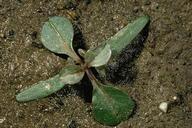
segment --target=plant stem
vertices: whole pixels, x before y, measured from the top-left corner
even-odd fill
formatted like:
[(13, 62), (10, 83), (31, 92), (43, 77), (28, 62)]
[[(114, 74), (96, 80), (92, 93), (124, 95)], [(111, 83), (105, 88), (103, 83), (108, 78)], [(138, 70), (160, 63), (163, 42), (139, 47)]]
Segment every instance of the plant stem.
[(99, 82), (90, 69), (87, 69), (86, 72), (87, 75), (91, 81), (91, 82), (93, 86), (93, 90), (97, 90), (97, 93), (98, 91), (101, 95), (106, 96), (105, 92), (104, 91), (101, 86), (103, 84)]
[(82, 61), (77, 54), (74, 54), (74, 57), (73, 57), (76, 62), (77, 63), (82, 64)]
[[(73, 58), (74, 61), (79, 64), (82, 64), (82, 61), (80, 57), (76, 54), (74, 50), (73, 51), (69, 53), (69, 55), (72, 59)], [(70, 53), (71, 53), (71, 54), (70, 55)]]
[(87, 75), (91, 81), (92, 84), (94, 89), (98, 89), (99, 87), (98, 88), (99, 82), (90, 69), (86, 69), (85, 71)]

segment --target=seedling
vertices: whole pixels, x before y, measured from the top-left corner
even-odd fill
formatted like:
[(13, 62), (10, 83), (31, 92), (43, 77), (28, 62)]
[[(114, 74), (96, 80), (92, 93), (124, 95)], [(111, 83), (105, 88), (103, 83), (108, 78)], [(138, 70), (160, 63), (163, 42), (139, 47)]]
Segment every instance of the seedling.
[(110, 59), (116, 59), (123, 49), (139, 34), (149, 21), (149, 16), (143, 16), (139, 18), (132, 23), (128, 24), (126, 27), (119, 31), (116, 35), (104, 42), (99, 46), (93, 49), (89, 49), (89, 50), (85, 52), (80, 49), (78, 50), (81, 57), (78, 56), (74, 50), (72, 44), (74, 34), (73, 27), (70, 21), (64, 17), (55, 16), (50, 18), (43, 26), (41, 33), (41, 40), (44, 46), (51, 51), (55, 53), (61, 54), (65, 54), (72, 58), (75, 64), (70, 64), (66, 66), (55, 76), (44, 81), (41, 81), (33, 85), (29, 88), (23, 91), (16, 96), (17, 101), (24, 102), (38, 99), (43, 98), (61, 89), (65, 86), (75, 84), (81, 81), (85, 74), (85, 72), (92, 84), (93, 88), (92, 96), (93, 112), (94, 119), (103, 124), (108, 125), (116, 125), (123, 121), (128, 119), (132, 112), (135, 106), (134, 102), (126, 93), (115, 87), (111, 84), (104, 84), (99, 81), (94, 75), (90, 68), (93, 67), (99, 72), (97, 73), (103, 73), (105, 66)]

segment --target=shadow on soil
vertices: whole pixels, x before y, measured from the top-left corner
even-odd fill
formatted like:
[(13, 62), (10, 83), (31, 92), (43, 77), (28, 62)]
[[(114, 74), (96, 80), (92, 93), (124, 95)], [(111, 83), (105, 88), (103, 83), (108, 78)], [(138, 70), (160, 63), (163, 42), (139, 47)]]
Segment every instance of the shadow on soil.
[(120, 55), (118, 60), (117, 61), (113, 63), (108, 65), (107, 72), (107, 80), (113, 82), (111, 83), (120, 84), (129, 84), (134, 82), (134, 78), (136, 77), (137, 73), (137, 69), (135, 65), (135, 61), (133, 60), (137, 59), (141, 52), (144, 46), (145, 41), (147, 38), (148, 34), (149, 22), (145, 27), (139, 34), (132, 42), (132, 43), (127, 46)]
[[(142, 50), (144, 46), (144, 43), (148, 35), (148, 33), (149, 23), (139, 34), (133, 41), (131, 44), (126, 47), (120, 55), (119, 58), (119, 60), (113, 63), (108, 65), (107, 70), (107, 80), (113, 82), (111, 83), (120, 84), (129, 84), (134, 82), (134, 78), (135, 78), (137, 74), (137, 70), (135, 66), (134, 60), (138, 57)], [(56, 96), (62, 97), (68, 95), (77, 95), (84, 99), (86, 103), (87, 102), (91, 102), (92, 98), (92, 89), (93, 89), (90, 81), (86, 75), (81, 82), (81, 83), (74, 86), (69, 86), (65, 87), (62, 91), (58, 92), (58, 95)], [(75, 28), (75, 32), (73, 43), (74, 41), (74, 48), (77, 54), (77, 49), (79, 48), (86, 49), (86, 47), (84, 39), (82, 34), (80, 30), (76, 25)], [(65, 59), (67, 59), (67, 56), (65, 55), (57, 55)], [(58, 100), (58, 104), (63, 104), (62, 101)], [(95, 72), (95, 70), (92, 71)]]

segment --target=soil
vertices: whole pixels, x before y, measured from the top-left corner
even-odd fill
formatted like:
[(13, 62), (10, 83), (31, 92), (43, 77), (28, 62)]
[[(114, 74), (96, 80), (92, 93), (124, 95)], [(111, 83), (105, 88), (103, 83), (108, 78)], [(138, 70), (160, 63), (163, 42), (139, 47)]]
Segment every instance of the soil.
[[(84, 47), (88, 48), (96, 46), (114, 34), (123, 27), (138, 17), (147, 14), (152, 18), (149, 27), (148, 35), (143, 48), (139, 55), (131, 62), (134, 67), (133, 71), (137, 73), (131, 79), (126, 81), (121, 80), (115, 82), (117, 86), (129, 94), (135, 100), (137, 107), (130, 119), (119, 124), (117, 128), (192, 128), (192, 31), (192, 0), (142, 0), (91, 0), (33, 0), (0, 0), (0, 96), (0, 127), (3, 128), (96, 128), (111, 128), (100, 124), (93, 119), (91, 113), (91, 106), (90, 99), (86, 100), (87, 94), (90, 94), (88, 88), (82, 86), (87, 84), (86, 78), (75, 88), (67, 87), (53, 95), (37, 101), (22, 103), (16, 102), (15, 95), (22, 89), (29, 86), (34, 83), (48, 78), (58, 73), (61, 68), (65, 65), (66, 59), (52, 53), (43, 47), (40, 40), (40, 32), (43, 24), (50, 16), (66, 16), (71, 20), (75, 27), (75, 32), (74, 47)], [(157, 108), (161, 102), (169, 102), (169, 108), (167, 113), (162, 112)], [(128, 72), (123, 72), (123, 76), (129, 76)], [(177, 96), (177, 101), (172, 98)], [(113, 81), (109, 76), (109, 81)]]

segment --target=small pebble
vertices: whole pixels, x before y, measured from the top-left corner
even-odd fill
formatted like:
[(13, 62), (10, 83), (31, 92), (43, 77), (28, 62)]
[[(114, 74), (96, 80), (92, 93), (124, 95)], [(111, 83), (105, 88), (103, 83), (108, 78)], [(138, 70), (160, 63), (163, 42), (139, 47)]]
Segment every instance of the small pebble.
[(1, 119), (0, 120), (0, 124), (1, 124), (6, 120), (5, 117)]
[(175, 97), (174, 95), (173, 100), (177, 100), (178, 99), (176, 95)]
[(175, 105), (181, 104), (182, 102), (182, 96), (178, 94), (178, 95), (173, 96), (171, 102), (170, 100), (170, 104)]
[(16, 89), (19, 90), (24, 86), (20, 84), (21, 85), (16, 86)]
[(168, 103), (166, 102), (162, 102), (161, 104), (160, 102), (159, 108), (162, 112), (167, 113), (168, 107)]

